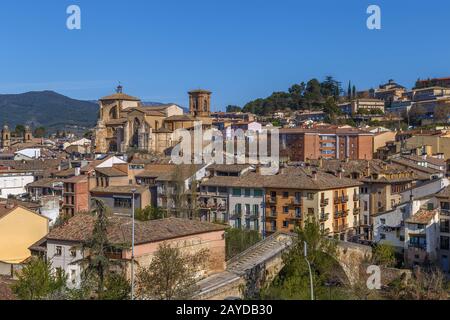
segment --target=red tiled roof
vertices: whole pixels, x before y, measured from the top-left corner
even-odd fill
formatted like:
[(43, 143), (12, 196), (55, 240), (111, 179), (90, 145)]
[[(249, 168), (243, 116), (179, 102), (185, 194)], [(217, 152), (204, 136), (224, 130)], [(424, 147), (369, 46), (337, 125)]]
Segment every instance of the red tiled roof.
[[(199, 221), (174, 218), (156, 220), (141, 222), (143, 221), (136, 221), (135, 226), (135, 238), (136, 244), (141, 244), (162, 241), (192, 235), (224, 230), (226, 226)], [(95, 222), (95, 217), (88, 214), (77, 214), (63, 225), (52, 230), (47, 236), (47, 240), (55, 240), (77, 242), (83, 242), (89, 239), (92, 234)], [(108, 218), (109, 224), (107, 228), (109, 241), (116, 244), (130, 244), (132, 233), (132, 218), (113, 216)]]

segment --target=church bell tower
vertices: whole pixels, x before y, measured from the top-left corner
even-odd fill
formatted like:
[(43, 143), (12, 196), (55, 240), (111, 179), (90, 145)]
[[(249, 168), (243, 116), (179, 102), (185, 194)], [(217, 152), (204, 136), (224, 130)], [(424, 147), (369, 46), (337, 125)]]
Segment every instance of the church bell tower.
[(211, 91), (203, 90), (199, 90), (194, 90), (189, 92), (190, 110), (190, 114), (195, 117), (210, 117), (211, 113)]

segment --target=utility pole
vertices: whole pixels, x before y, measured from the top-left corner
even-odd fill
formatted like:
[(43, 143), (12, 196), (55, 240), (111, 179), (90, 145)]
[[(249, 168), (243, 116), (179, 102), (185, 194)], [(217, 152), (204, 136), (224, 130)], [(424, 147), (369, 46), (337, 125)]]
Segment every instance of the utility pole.
[(310, 281), (311, 299), (313, 302), (314, 298), (314, 293), (313, 280), (313, 276), (311, 266), (309, 261), (307, 257), (307, 244), (305, 240), (304, 243), (304, 256), (306, 261), (308, 265), (310, 276)]
[(134, 277), (135, 247), (135, 195), (137, 190), (135, 189), (131, 189), (132, 195), (132, 243), (131, 272), (131, 300), (135, 299), (134, 293), (135, 289)]

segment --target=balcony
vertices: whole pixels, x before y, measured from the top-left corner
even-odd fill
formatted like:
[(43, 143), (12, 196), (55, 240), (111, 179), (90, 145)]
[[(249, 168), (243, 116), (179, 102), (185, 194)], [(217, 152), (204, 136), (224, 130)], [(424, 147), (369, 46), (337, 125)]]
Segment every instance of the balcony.
[(266, 219), (274, 219), (276, 220), (278, 216), (277, 213), (271, 213), (267, 215), (266, 214)]
[(336, 219), (344, 217), (348, 215), (349, 211), (350, 210), (339, 210), (341, 211), (337, 211), (334, 216), (335, 218)]
[(346, 195), (341, 197), (341, 202), (343, 203), (347, 203), (349, 200), (349, 196)]
[(295, 215), (291, 217), (288, 219), (295, 221), (299, 221), (303, 220), (302, 215)]
[(270, 197), (266, 199), (266, 204), (270, 206), (271, 205), (275, 205), (277, 203), (276, 198)]
[(296, 199), (292, 199), (289, 204), (292, 207), (297, 207), (301, 206), (301, 201)]
[(329, 213), (323, 213), (325, 214), (320, 214), (319, 219), (320, 222), (324, 222), (328, 220), (330, 215)]
[(348, 230), (348, 224), (343, 224), (337, 225), (339, 224), (333, 224), (333, 232), (335, 233), (339, 233), (344, 232), (347, 228)]
[(321, 207), (325, 207), (329, 205), (329, 199), (321, 199), (320, 204)]
[(359, 215), (361, 211), (360, 208), (354, 208), (353, 211), (353, 215)]
[(360, 201), (360, 197), (361, 198), (359, 194), (354, 194), (353, 197), (353, 201), (356, 202)]
[(259, 220), (260, 214), (259, 216), (259, 212), (250, 212), (245, 214), (245, 218), (253, 221), (258, 220)]

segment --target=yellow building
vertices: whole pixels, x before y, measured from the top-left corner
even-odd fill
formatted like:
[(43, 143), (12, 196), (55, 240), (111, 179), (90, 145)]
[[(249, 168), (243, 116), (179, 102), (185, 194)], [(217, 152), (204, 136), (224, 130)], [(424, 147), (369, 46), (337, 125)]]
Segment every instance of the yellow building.
[(0, 203), (0, 262), (11, 264), (18, 264), (29, 258), (31, 255), (29, 247), (47, 235), (49, 230), (49, 220), (45, 217), (38, 214), (23, 207), (7, 203)]

